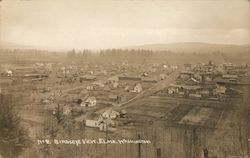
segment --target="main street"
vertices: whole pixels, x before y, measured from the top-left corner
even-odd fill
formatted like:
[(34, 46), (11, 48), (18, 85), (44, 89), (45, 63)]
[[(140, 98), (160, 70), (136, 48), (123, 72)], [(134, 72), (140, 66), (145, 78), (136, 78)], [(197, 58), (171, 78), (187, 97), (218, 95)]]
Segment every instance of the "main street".
[(171, 84), (175, 83), (175, 79), (178, 77), (179, 73), (181, 70), (179, 69), (177, 70), (176, 70), (172, 73), (165, 79), (160, 81), (155, 85), (150, 88), (147, 89), (136, 95), (136, 96), (129, 100), (125, 102), (118, 105), (118, 107), (113, 108), (116, 109), (124, 109), (134, 104), (132, 104), (132, 103), (138, 100), (143, 98), (148, 97), (161, 90), (165, 87), (169, 86)]

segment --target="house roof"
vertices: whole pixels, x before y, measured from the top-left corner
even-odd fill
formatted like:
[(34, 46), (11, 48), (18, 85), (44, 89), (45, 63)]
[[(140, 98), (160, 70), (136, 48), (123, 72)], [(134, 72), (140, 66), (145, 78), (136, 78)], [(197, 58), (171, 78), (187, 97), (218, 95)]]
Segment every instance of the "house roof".
[(85, 76), (80, 76), (80, 78), (89, 79), (96, 79), (96, 76), (84, 75)]
[(87, 101), (91, 101), (92, 100), (93, 101), (97, 99), (94, 97), (90, 97), (85, 100)]
[(114, 76), (107, 79), (110, 81), (118, 81), (119, 80), (118, 76)]
[(188, 71), (181, 71), (181, 74), (194, 74), (194, 72)]
[(224, 78), (237, 78), (239, 76), (235, 75), (226, 74), (221, 76)]
[(193, 90), (200, 89), (201, 87), (197, 85), (176, 85), (172, 84), (169, 86), (173, 87), (186, 89), (191, 90)]

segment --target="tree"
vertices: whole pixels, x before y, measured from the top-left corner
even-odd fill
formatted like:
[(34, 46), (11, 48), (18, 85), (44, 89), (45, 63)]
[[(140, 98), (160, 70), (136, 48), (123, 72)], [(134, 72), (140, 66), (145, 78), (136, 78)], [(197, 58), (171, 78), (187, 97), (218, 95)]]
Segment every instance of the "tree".
[(12, 106), (10, 104), (10, 96), (4, 96), (4, 95), (0, 93), (0, 154), (4, 157), (12, 157), (10, 158), (18, 157), (25, 148), (30, 144), (30, 140), (28, 136), (28, 131), (23, 128), (20, 123), (20, 119), (14, 111)]
[(73, 50), (68, 52), (67, 55), (68, 58), (76, 58), (76, 52), (74, 48)]

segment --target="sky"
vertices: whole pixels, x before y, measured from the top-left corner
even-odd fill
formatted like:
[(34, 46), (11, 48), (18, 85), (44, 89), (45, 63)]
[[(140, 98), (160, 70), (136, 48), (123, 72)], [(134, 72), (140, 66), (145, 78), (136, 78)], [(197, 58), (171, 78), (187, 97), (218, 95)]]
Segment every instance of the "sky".
[(0, 41), (8, 42), (22, 45), (61, 48), (72, 48), (81, 49), (86, 48), (90, 49), (109, 48), (160, 43), (193, 42), (199, 42), (242, 45), (250, 43), (250, 1), (246, 0), (3, 0), (0, 3)]

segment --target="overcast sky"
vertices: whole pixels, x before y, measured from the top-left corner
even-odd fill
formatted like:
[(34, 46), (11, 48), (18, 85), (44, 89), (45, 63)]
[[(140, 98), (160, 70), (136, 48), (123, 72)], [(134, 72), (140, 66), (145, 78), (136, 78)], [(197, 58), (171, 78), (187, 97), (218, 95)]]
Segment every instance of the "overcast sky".
[(247, 0), (4, 0), (1, 2), (0, 37), (2, 41), (10, 42), (23, 45), (70, 48), (103, 48), (160, 43), (187, 42), (202, 42), (232, 44), (250, 44), (250, 2)]

